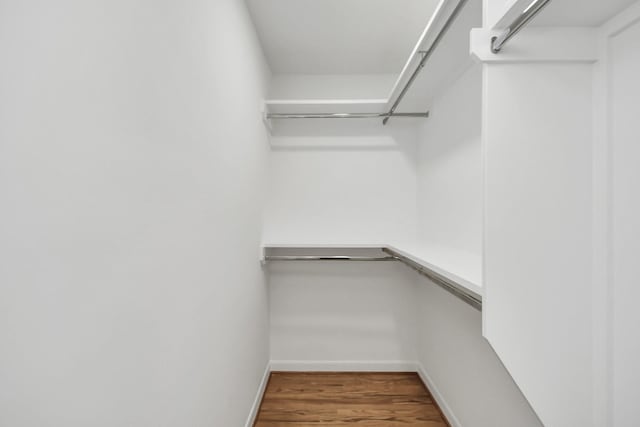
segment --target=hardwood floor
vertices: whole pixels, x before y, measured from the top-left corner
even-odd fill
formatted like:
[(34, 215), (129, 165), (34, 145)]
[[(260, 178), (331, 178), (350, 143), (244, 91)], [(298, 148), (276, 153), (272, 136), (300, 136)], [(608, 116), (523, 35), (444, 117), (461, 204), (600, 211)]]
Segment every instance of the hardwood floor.
[(327, 373), (273, 372), (270, 377), (254, 427), (348, 426), (369, 427), (398, 427), (402, 426), (431, 427), (444, 427), (449, 426), (429, 393), (416, 373)]

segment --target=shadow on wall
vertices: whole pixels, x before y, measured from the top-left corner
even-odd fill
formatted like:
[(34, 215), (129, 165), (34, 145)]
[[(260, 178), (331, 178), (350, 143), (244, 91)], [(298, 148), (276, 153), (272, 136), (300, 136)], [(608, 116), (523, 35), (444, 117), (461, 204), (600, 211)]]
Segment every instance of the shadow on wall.
[(344, 151), (360, 150), (365, 151), (401, 151), (414, 158), (416, 151), (417, 133), (417, 120), (425, 119), (397, 119), (397, 122), (383, 125), (381, 119), (300, 119), (274, 120), (271, 138), (271, 144), (272, 150)]
[(542, 424), (489, 344), (482, 335), (482, 314), (424, 278), (420, 276), (415, 300), (420, 308), (418, 312), (418, 348), (419, 360), (437, 390), (431, 390), (440, 396), (446, 403), (445, 413), (454, 414), (455, 420), (451, 420), (453, 425), (481, 427), (540, 427)]
[(270, 279), (271, 329), (271, 356), (273, 360), (340, 363), (403, 361), (414, 361), (416, 356), (414, 326), (415, 322), (415, 312), (412, 304), (415, 288), (412, 272), (397, 263), (343, 263), (337, 262), (315, 263), (310, 262), (282, 263), (269, 264)]

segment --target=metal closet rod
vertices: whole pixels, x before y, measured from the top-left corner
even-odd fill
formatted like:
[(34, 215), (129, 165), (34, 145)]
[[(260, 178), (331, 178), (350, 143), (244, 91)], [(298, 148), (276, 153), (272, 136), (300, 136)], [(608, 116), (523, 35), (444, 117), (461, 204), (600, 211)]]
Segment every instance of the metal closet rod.
[(504, 45), (514, 36), (530, 21), (539, 13), (543, 10), (543, 8), (552, 0), (534, 0), (527, 8), (524, 12), (513, 21), (509, 27), (505, 29), (503, 33), (498, 36), (491, 37), (491, 51), (495, 54), (499, 53)]
[(269, 119), (330, 119), (373, 118), (403, 117), (425, 118), (429, 118), (429, 112), (419, 112), (417, 113), (302, 113), (298, 114), (280, 113), (268, 113), (266, 117)]
[(434, 283), (471, 306), (480, 311), (482, 311), (482, 300), (479, 296), (442, 275), (421, 265), (414, 261), (388, 248), (383, 248), (382, 251), (416, 271), (419, 274), (428, 278)]
[(479, 296), (438, 273), (425, 267), (402, 255), (388, 248), (381, 248), (388, 256), (377, 257), (367, 256), (287, 256), (279, 256), (269, 255), (265, 256), (265, 261), (343, 261), (347, 262), (352, 261), (367, 262), (372, 261), (397, 261), (401, 262), (427, 278), (445, 290), (478, 310), (482, 311), (482, 301)]
[(355, 256), (279, 256), (267, 255), (265, 257), (265, 261), (396, 261), (397, 259), (392, 256), (377, 257)]
[(401, 91), (388, 113), (389, 115), (383, 119), (383, 125), (386, 125), (389, 119), (394, 116), (395, 111), (418, 76), (435, 50), (438, 46), (466, 4), (468, 0), (460, 0), (447, 20), (436, 36), (434, 40), (426, 51), (422, 52), (423, 55), (418, 65)]
[(420, 62), (401, 91), (397, 98), (390, 109), (387, 113), (331, 113), (309, 114), (294, 114), (270, 113), (266, 115), (267, 119), (297, 119), (320, 118), (383, 118), (383, 124), (386, 125), (389, 119), (393, 117), (415, 117), (428, 118), (430, 113), (396, 113), (397, 108), (429, 59), (440, 43), (466, 4), (468, 0), (460, 0), (440, 30), (427, 50), (421, 52), (423, 55)]
[(460, 0), (438, 33), (429, 47), (426, 51), (421, 51), (422, 57), (420, 62), (401, 91), (397, 98), (390, 109), (387, 113), (329, 113), (305, 114), (269, 113), (266, 115), (267, 119), (299, 119), (362, 118), (383, 118), (383, 124), (386, 125), (389, 119), (393, 117), (413, 117), (428, 118), (430, 113), (396, 113), (397, 108), (429, 59), (440, 43), (466, 4), (468, 0)]

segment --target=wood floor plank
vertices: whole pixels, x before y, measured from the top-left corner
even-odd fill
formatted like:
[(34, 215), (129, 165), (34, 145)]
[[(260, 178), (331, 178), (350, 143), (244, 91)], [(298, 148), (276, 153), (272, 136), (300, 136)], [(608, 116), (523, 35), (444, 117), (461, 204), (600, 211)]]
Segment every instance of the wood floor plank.
[(254, 427), (317, 427), (321, 426), (388, 427), (414, 426), (419, 427), (447, 427), (448, 423), (443, 417), (440, 410), (416, 373), (382, 373), (282, 372), (273, 372), (270, 377)]

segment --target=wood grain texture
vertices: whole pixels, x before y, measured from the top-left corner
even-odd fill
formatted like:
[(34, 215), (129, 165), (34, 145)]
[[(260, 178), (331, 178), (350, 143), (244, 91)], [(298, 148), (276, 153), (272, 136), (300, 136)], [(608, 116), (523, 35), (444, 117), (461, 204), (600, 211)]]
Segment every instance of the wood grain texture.
[(365, 427), (394, 427), (398, 426), (435, 427), (445, 427), (449, 426), (432, 397), (416, 373), (381, 373), (273, 372), (270, 377), (254, 427), (352, 426)]

